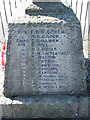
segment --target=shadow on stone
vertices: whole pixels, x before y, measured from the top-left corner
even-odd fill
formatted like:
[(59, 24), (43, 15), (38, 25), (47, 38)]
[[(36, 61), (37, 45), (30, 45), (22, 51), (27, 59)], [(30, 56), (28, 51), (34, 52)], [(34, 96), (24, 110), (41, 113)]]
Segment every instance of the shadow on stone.
[(89, 98), (90, 96), (90, 60), (89, 59), (85, 59), (85, 64), (86, 68), (87, 80), (86, 78), (87, 82), (87, 90)]

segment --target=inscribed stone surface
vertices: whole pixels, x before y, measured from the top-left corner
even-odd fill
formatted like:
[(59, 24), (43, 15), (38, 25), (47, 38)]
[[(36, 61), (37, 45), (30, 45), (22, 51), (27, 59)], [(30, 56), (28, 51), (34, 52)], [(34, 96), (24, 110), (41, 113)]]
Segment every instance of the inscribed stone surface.
[(7, 85), (6, 85), (10, 91), (8, 92), (15, 94), (22, 94), (24, 93), (25, 95), (32, 94), (51, 94), (56, 93), (54, 94), (71, 93), (75, 93), (79, 92), (84, 91), (83, 85), (84, 86), (85, 75), (83, 69), (84, 65), (83, 64), (83, 57), (81, 41), (78, 40), (77, 31), (78, 28), (70, 26), (62, 26), (64, 27), (58, 26), (57, 28), (51, 27), (42, 27), (38, 26), (36, 27), (20, 25), (15, 25), (15, 26), (9, 35), (8, 45), (7, 50), (8, 48), (7, 56), (6, 77)]

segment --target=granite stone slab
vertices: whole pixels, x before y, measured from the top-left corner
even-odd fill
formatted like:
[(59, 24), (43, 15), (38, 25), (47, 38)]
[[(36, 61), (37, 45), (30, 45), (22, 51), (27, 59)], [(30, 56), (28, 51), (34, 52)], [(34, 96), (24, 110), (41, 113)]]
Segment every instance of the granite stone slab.
[(9, 98), (7, 101), (7, 98), (1, 98), (3, 99), (3, 103), (0, 98), (0, 106), (2, 106), (2, 118), (17, 118), (15, 119), (22, 118), (53, 118), (84, 118), (84, 119), (88, 118), (88, 99), (85, 95), (84, 97), (80, 96), (81, 97), (73, 96), (62, 96), (52, 95), (47, 96), (43, 95), (45, 96), (32, 96), (27, 98), (21, 97), (17, 97), (13, 99), (13, 100)]
[[(81, 29), (80, 24), (72, 10), (61, 3), (37, 3), (36, 5), (32, 4), (26, 11), (27, 15), (20, 17), (17, 19), (15, 18), (9, 25), (7, 46), (6, 57), (5, 77), (4, 88), (4, 92), (5, 96), (24, 96), (48, 94), (86, 94), (86, 74), (85, 67), (84, 62), (85, 64), (83, 53), (83, 48), (81, 34)], [(58, 6), (60, 6), (61, 7), (57, 9), (55, 16), (52, 9), (52, 11), (44, 15), (45, 10), (49, 11), (55, 4), (55, 11)], [(59, 9), (61, 14), (60, 14), (56, 17), (57, 13), (59, 13)], [(71, 16), (70, 17), (67, 15), (71, 14)], [(34, 12), (36, 14), (30, 14)], [(42, 12), (42, 15), (38, 14)], [(47, 7), (44, 5), (47, 4)]]

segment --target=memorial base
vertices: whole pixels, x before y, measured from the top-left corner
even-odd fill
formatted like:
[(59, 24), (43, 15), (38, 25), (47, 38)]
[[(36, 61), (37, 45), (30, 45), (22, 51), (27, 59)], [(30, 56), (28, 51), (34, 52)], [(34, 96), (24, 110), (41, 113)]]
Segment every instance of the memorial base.
[(78, 97), (74, 96), (55, 96), (57, 95), (52, 96), (52, 95), (47, 96), (43, 95), (45, 96), (33, 96), (28, 98), (24, 98), (20, 97), (14, 98), (12, 101), (10, 98), (6, 98), (4, 97), (0, 98), (0, 103), (2, 107), (2, 117), (5, 118), (88, 118), (88, 97), (82, 96)]

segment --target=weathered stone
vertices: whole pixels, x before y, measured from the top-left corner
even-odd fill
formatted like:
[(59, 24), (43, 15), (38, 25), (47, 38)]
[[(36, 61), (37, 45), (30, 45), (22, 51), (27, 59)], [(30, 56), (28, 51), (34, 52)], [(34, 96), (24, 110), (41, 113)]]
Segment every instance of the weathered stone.
[(32, 0), (32, 2), (60, 2), (60, 0)]
[(2, 117), (7, 118), (13, 118), (12, 113), (12, 100), (8, 98), (3, 97), (1, 98), (0, 99), (0, 105), (2, 109)]
[(75, 117), (80, 118), (88, 118), (88, 112), (87, 114), (88, 107), (87, 102), (88, 104), (87, 100), (87, 97), (79, 97), (79, 98), (75, 96), (68, 96), (52, 95), (43, 95), (39, 96), (32, 96), (27, 98), (21, 97), (17, 97), (12, 100), (11, 99), (3, 98), (3, 102), (2, 103), (0, 99), (0, 103), (2, 106), (2, 110), (3, 112), (2, 117), (7, 118), (77, 118)]
[(89, 110), (88, 105), (88, 97), (80, 97), (79, 99), (78, 97), (79, 104), (78, 111), (79, 109), (78, 115), (79, 113), (79, 118), (84, 117), (88, 118), (89, 113), (88, 115), (88, 108)]
[(13, 19), (13, 21), (9, 24), (8, 39), (7, 43), (6, 60), (5, 72), (4, 89), (4, 95), (12, 98), (13, 99), (3, 98), (4, 103), (0, 102), (2, 106), (2, 114), (4, 118), (75, 118), (82, 117), (86, 118), (88, 116), (87, 109), (88, 105), (86, 97), (76, 97), (82, 95), (86, 95), (87, 90), (86, 89), (86, 78), (84, 60), (82, 43), (81, 34), (81, 30), (80, 23), (71, 9), (61, 3), (56, 3), (52, 2), (48, 3), (38, 3), (32, 4), (27, 8), (25, 12), (26, 12), (25, 16)]
[(90, 118), (90, 97), (88, 97), (88, 118)]
[[(65, 6), (61, 3), (36, 3), (36, 5), (32, 4), (26, 11), (27, 14), (29, 14), (14, 20), (13, 22), (9, 24), (9, 33), (7, 45), (6, 66), (5, 76), (4, 93), (7, 96), (13, 96), (17, 95), (22, 96), (27, 96), (35, 94), (86, 94), (86, 78), (84, 62), (82, 42), (81, 35), (81, 31), (80, 24), (76, 17), (71, 9)], [(48, 13), (49, 12), (44, 13), (44, 11), (51, 11)], [(33, 11), (35, 14), (35, 16), (32, 15)], [(57, 11), (54, 14), (53, 11)], [(40, 12), (42, 12), (42, 15), (40, 15)], [(52, 9), (54, 6), (54, 10)], [(60, 12), (60, 14), (56, 15)], [(48, 16), (44, 15), (48, 14)], [(71, 16), (68, 15), (70, 14)]]
[[(57, 118), (61, 117), (66, 118), (73, 118), (75, 117), (77, 113), (77, 109), (78, 105), (77, 99), (76, 97), (60, 96), (53, 96), (49, 95), (51, 96), (37, 96), (25, 99), (23, 98), (15, 98), (17, 99), (13, 101), (13, 110), (14, 118)], [(23, 111), (23, 115), (22, 113)]]

